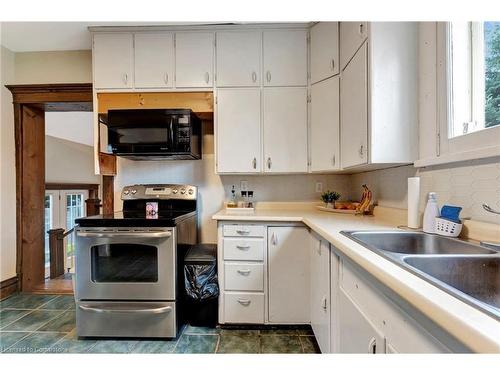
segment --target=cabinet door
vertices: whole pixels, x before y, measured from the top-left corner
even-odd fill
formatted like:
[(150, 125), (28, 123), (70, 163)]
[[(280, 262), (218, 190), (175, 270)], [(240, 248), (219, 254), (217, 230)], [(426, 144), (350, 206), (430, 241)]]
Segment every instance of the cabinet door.
[(263, 113), (264, 135), (264, 153), (265, 159), (264, 171), (272, 173), (297, 172), (307, 172), (307, 92), (306, 88), (265, 88), (263, 91)]
[(385, 353), (385, 341), (383, 336), (359, 309), (341, 289), (339, 293), (340, 325), (340, 353), (372, 354)]
[(339, 351), (340, 328), (339, 319), (339, 277), (340, 261), (339, 256), (334, 249), (334, 248), (330, 243), (330, 353), (338, 353)]
[(217, 156), (217, 171), (220, 173), (253, 173), (261, 171), (261, 156), (260, 107), (260, 89), (256, 88), (240, 89), (219, 89), (217, 92), (216, 132), (217, 140), (216, 148)]
[(282, 31), (264, 31), (263, 36), (264, 46), (263, 50), (264, 64), (264, 86), (307, 86), (307, 30), (284, 30)]
[(310, 322), (309, 287), (309, 254), (307, 250), (310, 245), (310, 235), (306, 227), (268, 227), (268, 257), (269, 323), (301, 324)]
[(310, 280), (310, 311), (311, 325), (317, 341), (322, 353), (330, 353), (330, 261), (330, 252), (329, 243), (321, 239), (314, 237), (311, 255)]
[(175, 48), (176, 54), (176, 87), (213, 87), (213, 66), (214, 44), (214, 33), (198, 33), (180, 32), (176, 34)]
[(352, 59), (356, 52), (362, 44), (367, 38), (368, 34), (368, 29), (367, 31), (368, 23), (366, 22), (340, 22), (340, 51), (341, 69), (343, 70), (351, 59)]
[(134, 35), (135, 48), (134, 46), (135, 66), (135, 88), (154, 88), (173, 87), (174, 55), (173, 33), (140, 33)]
[(114, 34), (94, 34), (93, 39), (93, 62), (94, 88), (132, 88), (134, 79), (133, 74), (133, 38), (132, 34), (124, 33), (118, 33)]
[(365, 43), (350, 62), (344, 71), (341, 78), (340, 99), (341, 107), (340, 111), (341, 115), (341, 163), (343, 168), (364, 164), (368, 162), (368, 152), (367, 148), (368, 138), (368, 89), (367, 66), (367, 44)]
[(311, 140), (310, 144), (311, 154), (311, 171), (315, 172), (336, 170), (340, 169), (340, 117), (339, 108), (340, 104), (339, 95), (339, 84), (340, 80), (339, 76), (335, 76), (324, 81), (311, 85)]
[(339, 29), (338, 22), (320, 22), (313, 26), (310, 33), (311, 41), (311, 83), (315, 83), (337, 74), (339, 73), (339, 68), (340, 64), (339, 57)]
[(228, 86), (259, 86), (261, 73), (261, 32), (249, 31), (243, 32), (220, 32), (216, 34), (217, 41), (216, 46), (217, 68), (217, 86), (221, 87)]

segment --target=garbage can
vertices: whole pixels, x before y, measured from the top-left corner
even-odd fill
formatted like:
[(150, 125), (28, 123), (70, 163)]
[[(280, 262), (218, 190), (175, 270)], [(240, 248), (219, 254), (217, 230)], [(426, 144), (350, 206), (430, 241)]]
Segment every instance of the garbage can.
[(188, 323), (194, 326), (216, 327), (218, 319), (218, 302), (219, 290), (217, 274), (217, 247), (213, 244), (198, 244), (192, 246), (185, 255), (184, 262), (185, 309), (184, 309)]

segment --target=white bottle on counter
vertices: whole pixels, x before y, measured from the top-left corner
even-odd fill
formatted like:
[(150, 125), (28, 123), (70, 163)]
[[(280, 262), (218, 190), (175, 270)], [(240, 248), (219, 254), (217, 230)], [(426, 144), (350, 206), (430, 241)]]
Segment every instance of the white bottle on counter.
[(430, 192), (428, 195), (428, 199), (424, 213), (423, 222), (423, 231), (427, 233), (435, 233), (435, 228), (436, 218), (440, 216), (440, 210), (436, 198), (436, 193)]

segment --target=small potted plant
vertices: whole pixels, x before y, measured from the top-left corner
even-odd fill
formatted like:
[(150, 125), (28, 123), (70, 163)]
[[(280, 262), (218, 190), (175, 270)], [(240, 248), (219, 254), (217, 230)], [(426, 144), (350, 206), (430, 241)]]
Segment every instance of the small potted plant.
[(326, 191), (321, 195), (321, 197), (322, 201), (326, 204), (326, 208), (335, 208), (335, 203), (340, 197), (341, 196), (340, 193), (333, 191), (328, 191), (330, 190)]

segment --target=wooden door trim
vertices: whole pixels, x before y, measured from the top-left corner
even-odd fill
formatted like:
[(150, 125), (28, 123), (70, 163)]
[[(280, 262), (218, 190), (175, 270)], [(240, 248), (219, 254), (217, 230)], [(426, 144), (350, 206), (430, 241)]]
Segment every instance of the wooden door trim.
[[(23, 112), (28, 109), (34, 112), (57, 111), (92, 111), (93, 99), (92, 84), (87, 83), (59, 84), (7, 85), (6, 87), (11, 91), (13, 99), (16, 158), (16, 270), (18, 281), (18, 290), (30, 292), (37, 281), (29, 282), (27, 276), (37, 265), (31, 264), (32, 254), (27, 254), (32, 249), (29, 244), (24, 241), (25, 235), (24, 231), (29, 225), (29, 215), (24, 199), (43, 202), (44, 194), (38, 197), (25, 197), (26, 182), (24, 177), (25, 173), (24, 167), (27, 161), (23, 159), (28, 151), (27, 147), (44, 147), (37, 144), (26, 144), (26, 129), (23, 125)], [(42, 186), (45, 186), (44, 171), (42, 167), (37, 173), (36, 179), (43, 181)], [(43, 138), (38, 142), (45, 142)]]

